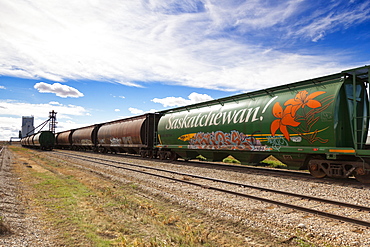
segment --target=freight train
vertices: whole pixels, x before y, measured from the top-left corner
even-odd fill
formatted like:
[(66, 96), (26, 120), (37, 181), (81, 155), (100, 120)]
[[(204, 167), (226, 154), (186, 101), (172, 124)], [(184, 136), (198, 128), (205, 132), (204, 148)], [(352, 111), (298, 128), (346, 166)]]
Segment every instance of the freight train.
[(370, 183), (370, 150), (366, 142), (369, 125), (369, 104), (368, 89), (370, 66), (357, 68), (326, 76), (270, 88), (219, 99), (138, 116), (61, 132), (56, 135), (55, 148), (66, 148), (80, 150), (92, 150), (98, 152), (122, 152), (139, 154), (143, 157), (175, 160), (180, 157), (186, 160), (194, 159), (201, 155), (212, 161), (220, 161), (230, 155), (245, 164), (256, 164), (271, 155), (292, 168), (309, 170), (314, 177), (321, 178), (326, 177), (345, 178), (353, 176), (362, 183)]

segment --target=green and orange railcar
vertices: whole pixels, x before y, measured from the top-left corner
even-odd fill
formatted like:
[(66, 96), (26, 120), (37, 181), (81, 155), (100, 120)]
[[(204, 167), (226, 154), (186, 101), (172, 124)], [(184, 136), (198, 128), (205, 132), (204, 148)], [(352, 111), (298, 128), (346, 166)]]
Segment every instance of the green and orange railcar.
[(353, 175), (362, 182), (370, 182), (370, 152), (366, 144), (369, 126), (369, 105), (368, 90), (369, 66), (362, 67), (327, 76), (257, 91), (164, 111), (158, 125), (159, 149), (159, 157), (176, 159), (178, 155), (185, 159), (192, 159), (200, 155), (215, 161), (219, 161), (230, 155), (244, 163), (258, 163), (271, 154), (291, 168), (308, 169), (314, 177), (347, 177)]

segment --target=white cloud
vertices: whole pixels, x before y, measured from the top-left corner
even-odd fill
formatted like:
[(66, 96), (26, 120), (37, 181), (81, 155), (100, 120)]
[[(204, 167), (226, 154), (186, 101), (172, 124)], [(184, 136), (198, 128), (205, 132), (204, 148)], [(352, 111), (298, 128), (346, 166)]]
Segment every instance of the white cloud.
[(7, 117), (0, 117), (0, 140), (10, 140), (10, 137), (17, 137), (19, 136), (19, 132), (21, 129), (22, 120), (21, 118)]
[(201, 94), (194, 92), (192, 92), (188, 97), (191, 103), (191, 104), (198, 103), (211, 100), (213, 99), (212, 97), (206, 94)]
[(81, 116), (86, 114), (88, 112), (83, 106), (55, 104), (57, 102), (52, 102), (48, 104), (35, 104), (25, 103), (13, 100), (0, 100), (0, 115), (19, 116), (27, 116), (31, 114), (35, 116), (35, 117), (46, 118), (51, 110), (58, 112), (58, 118), (71, 118), (68, 116)]
[(113, 111), (117, 112), (120, 112), (120, 109), (116, 109)]
[(128, 82), (126, 82), (120, 81), (117, 83), (127, 86), (134, 87), (143, 88), (143, 86), (137, 83), (131, 82), (126, 81)]
[(136, 108), (131, 107), (127, 109), (131, 112), (131, 113), (135, 115), (142, 114), (144, 113), (144, 111)]
[(5, 86), (1, 86), (0, 84), (0, 89), (6, 89), (6, 87)]
[(129, 108), (128, 109), (132, 115), (131, 114), (131, 116), (120, 116), (120, 118), (125, 118), (132, 117), (133, 114), (134, 115), (139, 115), (149, 113), (154, 113), (159, 111), (156, 109), (151, 109), (147, 111), (146, 111), (136, 108), (131, 107)]
[(162, 104), (165, 107), (181, 106), (198, 103), (214, 99), (212, 97), (206, 94), (201, 94), (194, 92), (187, 97), (190, 99), (185, 99), (181, 97), (167, 97), (162, 99), (156, 98), (152, 99), (153, 102)]
[(346, 29), (350, 26), (363, 22), (370, 19), (370, 2), (366, 1), (356, 6), (358, 7), (353, 9), (353, 6), (346, 6), (340, 11), (336, 8), (339, 4), (335, 1), (328, 4), (327, 8), (322, 9), (313, 13), (312, 18), (309, 18), (298, 23), (296, 25), (301, 27), (300, 29), (294, 30), (295, 34), (301, 37), (307, 37), (312, 39), (312, 41), (316, 42), (325, 37), (327, 33), (331, 33), (340, 29)]
[[(28, 78), (44, 78), (55, 81), (62, 82), (66, 79), (104, 80), (132, 87), (143, 87), (142, 83), (159, 82), (202, 88), (226, 90), (249, 90), (286, 83), (335, 72), (349, 66), (340, 64), (349, 56), (339, 55), (337, 51), (326, 51), (320, 55), (315, 51), (308, 53), (286, 52), (289, 47), (278, 50), (277, 43), (296, 43), (302, 41), (318, 41), (335, 31), (340, 31), (369, 19), (369, 2), (353, 5), (344, 1), (334, 1), (315, 3), (302, 0), (293, 0), (278, 2), (257, 0), (251, 1), (224, 1), (210, 0), (162, 1), (158, 0), (142, 1), (78, 1), (66, 0), (62, 2), (46, 0), (30, 1), (14, 0), (0, 2), (0, 51), (0, 74)], [(78, 91), (67, 92), (54, 89), (50, 85), (43, 89), (47, 92), (60, 93), (60, 97), (82, 97)]]
[(116, 96), (111, 94), (112, 97), (114, 98), (119, 97), (117, 98), (125, 99), (125, 96)]
[(38, 90), (41, 93), (55, 93), (57, 97), (58, 96), (63, 98), (72, 97), (74, 98), (83, 97), (84, 95), (76, 89), (69, 86), (60, 84), (61, 83), (48, 84), (43, 82), (39, 82), (34, 85), (34, 88)]
[[(77, 116), (83, 116), (88, 114), (87, 110), (81, 106), (71, 105), (64, 105), (57, 102), (51, 102), (47, 104), (35, 104), (25, 103), (13, 100), (0, 100), (0, 140), (9, 140), (10, 137), (18, 136), (18, 131), (21, 130), (22, 116), (28, 116), (32, 115), (35, 119), (35, 127), (36, 127), (43, 122), (48, 119), (49, 113), (53, 109), (56, 113), (57, 111), (58, 131), (63, 130), (63, 126), (67, 126), (65, 129), (73, 125), (69, 124), (65, 124), (65, 122)], [(84, 125), (74, 124), (73, 127), (82, 126)]]
[(65, 121), (59, 121), (58, 119), (58, 122), (56, 130), (57, 133), (66, 130), (74, 129), (87, 126), (91, 124), (78, 124), (73, 121), (69, 120)]
[(214, 25), (219, 28), (229, 28), (231, 27), (240, 29), (242, 31), (248, 31), (245, 29), (258, 29), (270, 27), (283, 22), (296, 13), (302, 8), (302, 1), (285, 1), (278, 4), (268, 4), (264, 1), (239, 1), (241, 2), (233, 1), (209, 1), (209, 4), (205, 4), (213, 24)]

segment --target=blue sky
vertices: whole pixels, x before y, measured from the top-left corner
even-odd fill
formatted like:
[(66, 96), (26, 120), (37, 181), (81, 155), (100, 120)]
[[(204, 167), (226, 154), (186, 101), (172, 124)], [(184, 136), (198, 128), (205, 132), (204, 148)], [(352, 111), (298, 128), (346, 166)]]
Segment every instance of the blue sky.
[(0, 140), (8, 140), (12, 136), (16, 136), (21, 127), (21, 117), (34, 115), (36, 126), (47, 119), (50, 110), (57, 111), (58, 131), (103, 122), (153, 111), (227, 96), (339, 72), (346, 69), (370, 64), (370, 1), (320, 1), (296, 0), (286, 1), (254, 0), (250, 1), (234, 0), (223, 1), (215, 0), (139, 0), (135, 1), (115, 0), (106, 1), (100, 0), (63, 1), (49, 0), (26, 1), (22, 0), (0, 0)]

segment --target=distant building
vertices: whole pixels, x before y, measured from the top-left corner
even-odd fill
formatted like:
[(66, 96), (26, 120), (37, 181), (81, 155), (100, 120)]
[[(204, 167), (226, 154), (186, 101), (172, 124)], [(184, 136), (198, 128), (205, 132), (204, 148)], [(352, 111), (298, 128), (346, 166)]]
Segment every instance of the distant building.
[(22, 119), (22, 128), (21, 135), (22, 133), (22, 138), (26, 136), (28, 132), (28, 135), (30, 135), (34, 133), (34, 118), (33, 116), (29, 117), (27, 116), (23, 116)]

